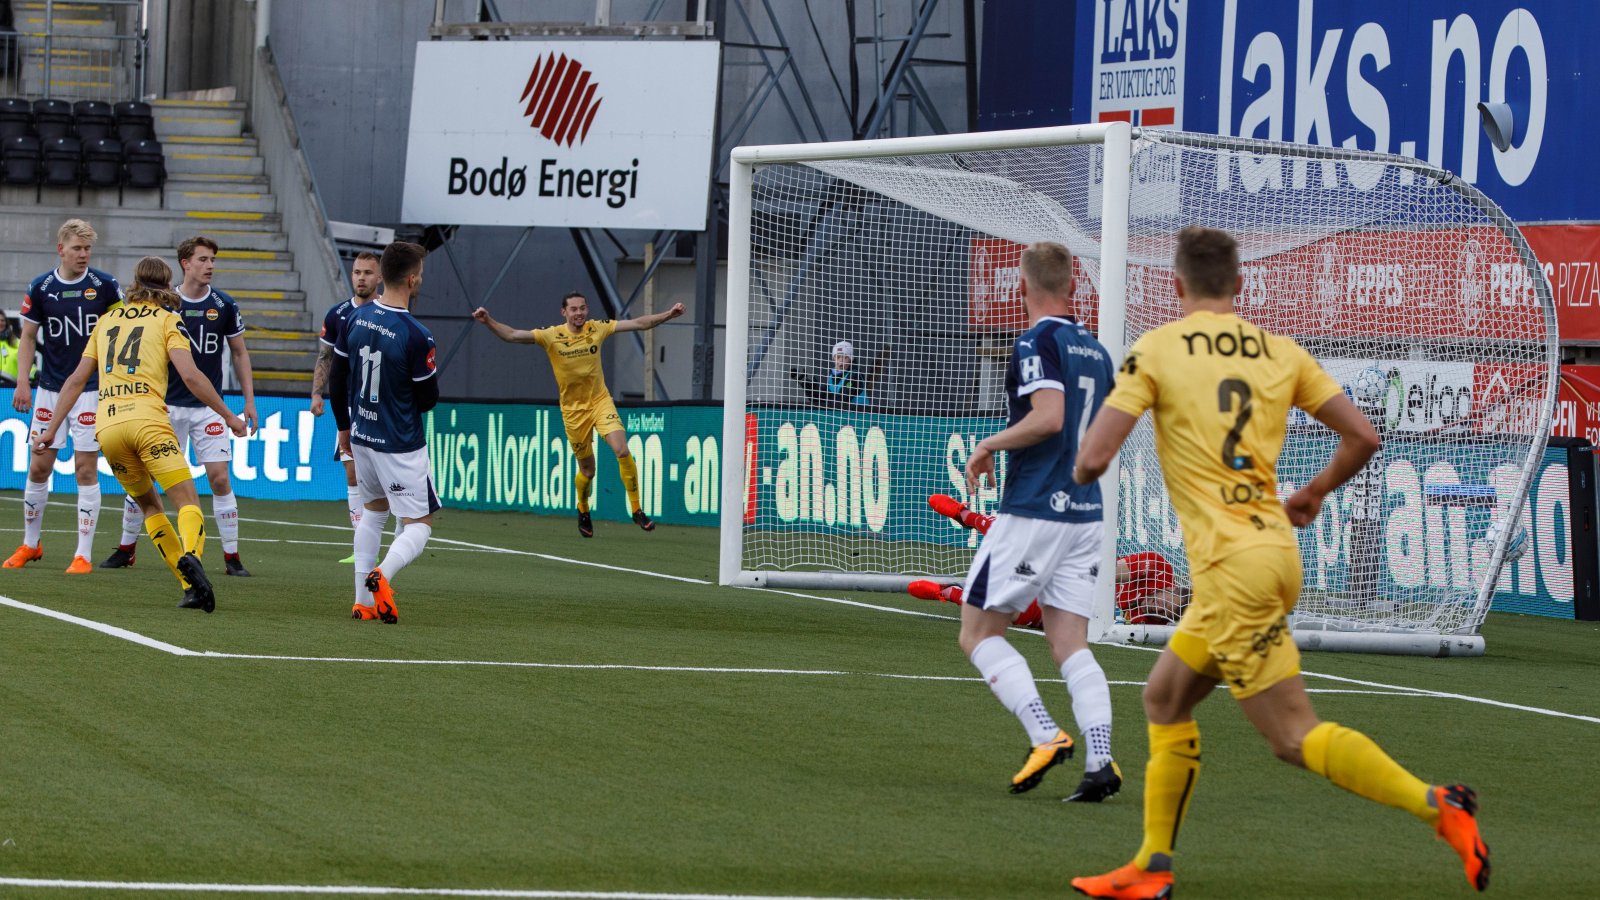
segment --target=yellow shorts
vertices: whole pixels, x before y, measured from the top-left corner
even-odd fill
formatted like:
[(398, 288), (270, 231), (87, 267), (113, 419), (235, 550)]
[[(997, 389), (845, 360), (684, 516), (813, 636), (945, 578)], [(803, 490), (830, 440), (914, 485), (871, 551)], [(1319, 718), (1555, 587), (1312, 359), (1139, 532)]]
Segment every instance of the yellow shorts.
[(170, 423), (165, 421), (132, 421), (101, 427), (97, 432), (100, 448), (114, 475), (130, 496), (145, 495), (151, 488), (153, 478), (164, 490), (191, 478), (190, 470)]
[(1298, 599), (1303, 579), (1297, 550), (1279, 547), (1262, 547), (1239, 552), (1193, 575), (1193, 598), (1180, 619), (1168, 647), (1196, 673), (1226, 682), (1236, 699), (1245, 699), (1299, 673), (1300, 655), (1286, 619)]
[(567, 437), (575, 459), (583, 459), (593, 455), (593, 436), (597, 431), (602, 438), (611, 433), (622, 430), (623, 426), (612, 399), (608, 397), (579, 407), (562, 407), (562, 415)]

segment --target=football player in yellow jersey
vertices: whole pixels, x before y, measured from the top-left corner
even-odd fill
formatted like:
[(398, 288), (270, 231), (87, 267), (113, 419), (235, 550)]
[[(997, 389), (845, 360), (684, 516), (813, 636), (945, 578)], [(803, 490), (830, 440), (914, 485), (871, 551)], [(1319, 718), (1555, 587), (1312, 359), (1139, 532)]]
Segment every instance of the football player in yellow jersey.
[[(114, 475), (143, 511), (145, 530), (186, 591), (180, 608), (215, 609), (214, 593), (200, 560), (204, 542), (204, 520), (186, 460), (181, 452), (166, 407), (169, 362), (197, 398), (221, 415), (235, 437), (247, 436), (247, 424), (231, 412), (193, 360), (189, 338), (173, 308), (180, 302), (170, 286), (171, 268), (158, 257), (145, 257), (137, 264), (134, 283), (121, 306), (102, 315), (75, 371), (63, 385), (60, 395), (65, 409), (75, 402), (96, 367), (100, 367), (95, 435)], [(178, 526), (175, 532), (152, 480), (160, 485), (178, 507)], [(48, 447), (63, 419), (59, 416), (37, 440), (35, 446)]]
[(592, 538), (593, 528), (589, 505), (589, 489), (596, 472), (592, 436), (597, 431), (615, 453), (634, 522), (647, 532), (655, 529), (654, 522), (642, 511), (637, 468), (627, 446), (627, 435), (604, 380), (599, 347), (612, 333), (649, 330), (685, 313), (682, 302), (663, 312), (619, 321), (588, 319), (587, 299), (579, 292), (570, 292), (562, 300), (563, 324), (534, 330), (515, 329), (494, 319), (484, 307), (477, 308), (472, 315), (504, 342), (536, 344), (547, 351), (556, 379), (566, 434), (580, 468), (575, 480), (580, 535)]
[[(1241, 288), (1237, 243), (1225, 232), (1191, 225), (1178, 235), (1175, 286), (1184, 316), (1141, 336), (1126, 354), (1115, 385), (1082, 441), (1073, 478), (1086, 484), (1102, 475), (1144, 411), (1151, 411), (1167, 490), (1182, 526), (1192, 574), (1193, 598), (1149, 676), (1143, 699), (1148, 722), (1150, 757), (1146, 770), (1143, 843), (1132, 862), (1105, 875), (1073, 879), (1073, 888), (1092, 897), (1152, 899), (1171, 896), (1173, 846), (1200, 768), (1200, 734), (1191, 712), (1222, 681), (1281, 760), (1311, 770), (1355, 794), (1408, 811), (1428, 824), (1461, 855), (1469, 882), (1481, 892), (1489, 884), (1489, 851), (1478, 833), (1476, 792), (1463, 785), (1430, 786), (1408, 772), (1361, 732), (1316, 718), (1299, 671), (1299, 653), (1286, 619), (1301, 591), (1301, 563), (1293, 529), (1311, 524), (1327, 495), (1360, 470), (1380, 445), (1375, 429), (1308, 353), (1289, 338), (1271, 334), (1234, 314), (1233, 298)], [(1326, 468), (1284, 502), (1278, 499), (1276, 468), (1290, 406), (1298, 406), (1339, 434), (1340, 442)]]

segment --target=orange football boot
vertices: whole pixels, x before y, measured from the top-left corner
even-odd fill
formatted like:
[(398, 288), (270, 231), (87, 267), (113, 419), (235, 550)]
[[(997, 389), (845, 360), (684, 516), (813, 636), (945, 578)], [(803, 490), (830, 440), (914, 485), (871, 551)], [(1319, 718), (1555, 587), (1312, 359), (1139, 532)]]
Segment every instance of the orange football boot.
[(39, 546), (31, 548), (25, 545), (20, 545), (16, 550), (0, 567), (7, 568), (22, 568), (28, 563), (42, 558), (42, 541)]
[(1172, 871), (1155, 872), (1142, 869), (1131, 862), (1104, 875), (1074, 878), (1070, 885), (1080, 893), (1090, 897), (1112, 900), (1167, 900), (1172, 896), (1173, 884), (1173, 875)]

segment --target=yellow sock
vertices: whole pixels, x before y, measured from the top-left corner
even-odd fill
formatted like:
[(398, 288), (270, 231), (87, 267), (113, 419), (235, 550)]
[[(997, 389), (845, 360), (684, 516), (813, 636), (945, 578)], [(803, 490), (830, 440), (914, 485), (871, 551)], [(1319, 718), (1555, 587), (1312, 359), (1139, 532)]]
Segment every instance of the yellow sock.
[(182, 546), (169, 518), (163, 513), (158, 513), (144, 519), (144, 526), (154, 545), (184, 589), (191, 587), (177, 569), (177, 561), (183, 553)]
[(192, 552), (198, 557), (202, 557), (205, 542), (204, 515), (197, 505), (180, 507), (178, 514), (178, 528), (184, 552)]
[(618, 464), (621, 477), (632, 512), (637, 512), (641, 509), (641, 505), (637, 467), (634, 458), (630, 455), (618, 459)]
[(576, 472), (574, 481), (577, 503), (577, 510), (581, 513), (589, 512), (589, 493), (592, 479), (581, 471)]
[(1197, 722), (1191, 721), (1168, 725), (1148, 724), (1150, 755), (1145, 774), (1143, 843), (1133, 861), (1141, 868), (1149, 868), (1152, 854), (1173, 855), (1176, 838), (1186, 812), (1200, 768), (1200, 742)]
[(1415, 777), (1391, 758), (1373, 741), (1362, 733), (1331, 722), (1322, 722), (1309, 732), (1302, 742), (1302, 755), (1307, 769), (1325, 777), (1339, 787), (1368, 799), (1407, 811), (1427, 823), (1434, 824), (1440, 814), (1428, 801), (1430, 786)]

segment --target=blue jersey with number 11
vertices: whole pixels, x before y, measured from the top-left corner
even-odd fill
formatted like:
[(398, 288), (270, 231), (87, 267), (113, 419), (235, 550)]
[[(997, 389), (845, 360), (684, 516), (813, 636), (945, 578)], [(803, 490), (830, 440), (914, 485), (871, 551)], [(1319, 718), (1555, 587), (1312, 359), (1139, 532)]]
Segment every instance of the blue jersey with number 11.
[(375, 300), (352, 311), (334, 347), (335, 354), (348, 360), (352, 444), (387, 453), (405, 453), (425, 447), (422, 413), (416, 401), (414, 384), (435, 376), (435, 341), (430, 332), (407, 311)]

